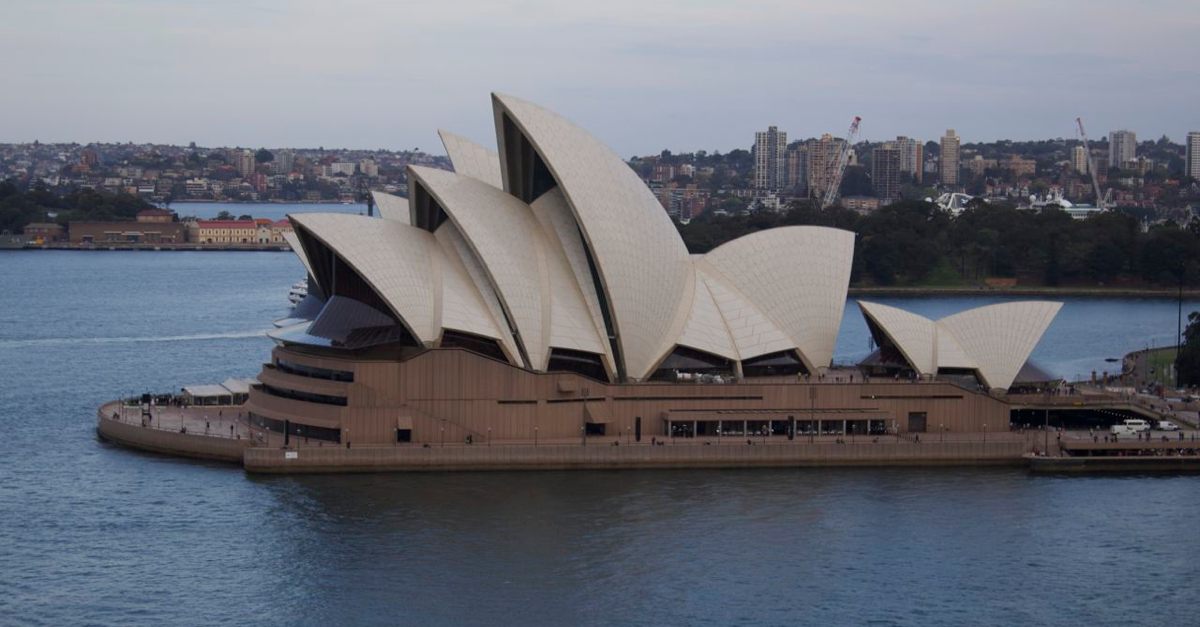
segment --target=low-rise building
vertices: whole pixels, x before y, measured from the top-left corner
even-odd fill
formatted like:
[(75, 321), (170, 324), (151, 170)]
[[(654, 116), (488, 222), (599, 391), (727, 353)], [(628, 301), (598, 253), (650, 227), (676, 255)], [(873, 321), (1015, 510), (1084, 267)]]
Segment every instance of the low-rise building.
[(73, 221), (67, 226), (71, 244), (160, 243), (183, 243), (187, 241), (187, 233), (183, 223), (177, 222), (165, 222), (111, 221), (102, 222), (82, 221)]
[(62, 225), (55, 223), (30, 223), (24, 227), (23, 234), (27, 241), (33, 241), (43, 243), (58, 242), (66, 239), (66, 232)]
[(252, 244), (258, 241), (258, 224), (253, 220), (199, 220), (189, 224), (194, 236), (190, 241), (202, 244)]

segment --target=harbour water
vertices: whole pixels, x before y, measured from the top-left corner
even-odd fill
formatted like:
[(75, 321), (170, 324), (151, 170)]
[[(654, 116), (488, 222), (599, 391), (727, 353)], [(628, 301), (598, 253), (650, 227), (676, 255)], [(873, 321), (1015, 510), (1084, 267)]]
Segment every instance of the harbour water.
[[(1037, 477), (1015, 469), (800, 470), (458, 474), (261, 477), (230, 467), (136, 453), (99, 443), (94, 437), (94, 408), (112, 396), (254, 375), (271, 348), (262, 332), (286, 311), (288, 287), (304, 272), (292, 255), (274, 253), (16, 251), (0, 253), (0, 505), (0, 624), (294, 625), (363, 624), (829, 625), (1194, 624), (1200, 477), (1191, 476)], [(1114, 366), (1104, 359), (1173, 339), (1176, 303), (1168, 299), (1069, 299), (1034, 356), (1048, 370), (1068, 377)], [(936, 317), (998, 298), (875, 298)], [(865, 325), (851, 303), (837, 348), (838, 361), (851, 361), (869, 350)]]

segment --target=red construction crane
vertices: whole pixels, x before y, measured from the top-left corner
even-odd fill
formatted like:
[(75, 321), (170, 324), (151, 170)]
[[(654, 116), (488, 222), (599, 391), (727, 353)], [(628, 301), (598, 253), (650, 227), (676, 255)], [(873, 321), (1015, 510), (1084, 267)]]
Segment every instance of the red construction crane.
[(1101, 210), (1106, 210), (1107, 198), (1101, 195), (1095, 164), (1091, 154), (1090, 147), (1083, 122), (1081, 117), (1077, 117), (1076, 120), (1078, 128), (1086, 153), (1088, 168), (1091, 178), (1095, 199), (1096, 207)]
[(829, 184), (821, 205), (822, 209), (826, 208), (836, 201), (843, 176), (848, 163), (850, 151), (852, 150), (854, 140), (858, 132), (861, 116), (855, 116), (851, 124), (834, 166), (834, 170), (830, 173)]

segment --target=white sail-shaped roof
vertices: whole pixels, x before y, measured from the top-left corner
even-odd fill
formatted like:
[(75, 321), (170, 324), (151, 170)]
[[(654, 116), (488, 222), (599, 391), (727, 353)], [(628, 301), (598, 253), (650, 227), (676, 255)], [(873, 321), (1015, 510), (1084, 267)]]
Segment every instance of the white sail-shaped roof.
[(750, 301), (793, 341), (810, 371), (829, 366), (843, 314), (853, 255), (854, 233), (838, 229), (810, 226), (794, 226), (771, 229), (750, 234), (721, 245), (702, 257), (706, 268), (713, 268)]
[(438, 130), (439, 134), (455, 172), (459, 174), (475, 178), (498, 188), (503, 188), (500, 161), (498, 153), (456, 134), (443, 130)]
[(530, 368), (543, 369), (547, 363), (550, 326), (550, 288), (545, 263), (545, 244), (541, 228), (526, 204), (497, 188), (472, 177), (432, 168), (409, 166), (410, 185), (420, 184), (438, 203), (458, 229), (482, 263), (517, 334), (517, 344), (528, 357)]
[(312, 265), (309, 259), (303, 249), (298, 236), (292, 230), (283, 230), (282, 234), (292, 251), (298, 256), (309, 276), (314, 276)]
[[(484, 309), (480, 315), (487, 318), (489, 322), (477, 322), (471, 325), (474, 329), (468, 327), (469, 323), (463, 322), (462, 326), (454, 327), (443, 313), (443, 318), (447, 320), (446, 327), (496, 338), (512, 363), (520, 363), (520, 354), (513, 337), (506, 324), (501, 304), (482, 265), (453, 222), (447, 221), (434, 233), (447, 264), (461, 269), (465, 274), (466, 285), (462, 285), (461, 290), (472, 289)], [(495, 336), (488, 335), (480, 329), (495, 328)], [(454, 297), (445, 295), (448, 288), (443, 290), (443, 300)], [(462, 300), (474, 300), (464, 295)]]
[(410, 212), (408, 199), (388, 193), (377, 191), (372, 191), (371, 194), (374, 200), (377, 209), (381, 218), (400, 222), (406, 224), (410, 224)]
[(992, 388), (1008, 388), (1011, 384), (1061, 307), (1062, 302), (1022, 301), (996, 304), (968, 310), (939, 320), (938, 325), (954, 335), (966, 355), (974, 361), (982, 378)]
[[(297, 234), (287, 238), (320, 289), (340, 287), (317, 326), (283, 334), (294, 341), (326, 340), (346, 348), (414, 340), (426, 346), (479, 346), (478, 341), (491, 338), (511, 362), (546, 371), (557, 348), (556, 368), (585, 363), (592, 377), (600, 366), (633, 381), (648, 378), (659, 363), (684, 363), (670, 357), (677, 346), (685, 357), (698, 351), (737, 363), (772, 356), (743, 366), (745, 373), (761, 373), (785, 352), (797, 354), (810, 373), (829, 365), (843, 313), (853, 254), (854, 234), (824, 227), (786, 227), (754, 233), (726, 243), (704, 255), (689, 256), (671, 220), (639, 177), (618, 155), (563, 117), (515, 97), (492, 95), (499, 152), (447, 132), (440, 133), (455, 171), (410, 167), (410, 199), (374, 192), (382, 220), (344, 214), (299, 214), (293, 217)], [(892, 307), (863, 302), (862, 307), (877, 337), (896, 347), (917, 372), (934, 375), (941, 369), (972, 369), (990, 388), (1008, 387), (1060, 306), (1056, 303), (1009, 303), (963, 312), (936, 322)], [(380, 325), (384, 317), (401, 321), (404, 327)]]
[(867, 318), (871, 320), (887, 335), (909, 363), (918, 372), (924, 374), (936, 374), (938, 365), (936, 352), (937, 338), (936, 324), (928, 318), (897, 308), (872, 302), (859, 301), (860, 309)]
[(615, 368), (612, 359), (611, 349), (605, 338), (605, 328), (597, 294), (593, 286), (584, 245), (579, 229), (560, 189), (556, 188), (543, 194), (530, 205), (533, 214), (541, 224), (548, 240), (554, 242), (562, 252), (574, 279), (574, 285), (583, 300), (584, 311), (589, 315), (592, 325), (593, 333), (601, 345), (600, 354), (604, 355), (611, 368)]
[[(387, 304), (393, 313), (419, 342), (430, 345), (440, 335), (435, 315), (438, 286), (432, 278), (437, 248), (432, 234), (396, 221), (378, 220), (351, 214), (309, 213), (289, 215), (289, 219), (333, 251), (356, 271)], [(333, 295), (329, 287), (322, 285), (324, 290)]]
[(616, 154), (584, 130), (556, 114), (531, 103), (505, 95), (493, 94), (506, 191), (514, 192), (510, 176), (520, 172), (522, 164), (509, 162), (518, 147), (505, 145), (505, 117), (515, 124), (524, 138), (532, 145), (567, 199), (592, 256), (608, 306), (627, 376), (637, 379), (645, 378), (680, 331), (687, 317), (679, 315), (681, 302), (693, 286), (689, 256), (669, 217), (638, 175)]
[(514, 361), (518, 355), (510, 335), (501, 331), (502, 322), (494, 317), (487, 305), (484, 297), (473, 282), (464, 262), (458, 254), (441, 245), (444, 238), (441, 231), (455, 228), (448, 223), (434, 235), (441, 247), (439, 258), (439, 275), (441, 286), (440, 326), (444, 329), (451, 329), (498, 340), (504, 350)]
[(729, 327), (723, 316), (703, 275), (696, 271), (695, 276), (696, 285), (694, 289), (689, 315), (677, 344), (737, 361), (741, 359)]
[[(543, 195), (530, 207), (530, 211), (542, 228), (546, 266), (550, 283), (551, 309), (551, 327), (549, 345), (553, 348), (563, 348), (591, 353), (604, 356), (610, 370), (612, 366), (608, 347), (603, 339), (603, 325), (593, 314), (593, 305), (589, 303), (578, 280), (586, 275), (577, 273), (565, 247), (560, 240), (559, 228), (565, 227), (574, 231), (565, 231), (566, 239), (570, 240), (572, 234), (578, 242), (578, 232), (560, 193), (554, 190)], [(586, 259), (580, 256), (576, 262), (586, 264)], [(576, 246), (578, 254), (582, 256), (582, 246)], [(594, 314), (599, 317), (598, 304)]]
[(763, 355), (796, 348), (794, 342), (750, 300), (711, 268), (701, 261), (696, 264), (702, 268), (700, 272), (705, 286), (713, 298), (737, 351), (739, 358), (743, 360)]
[(1026, 301), (995, 304), (968, 310), (934, 321), (919, 315), (882, 304), (859, 301), (860, 309), (892, 342), (914, 370), (925, 375), (936, 375), (940, 369), (973, 369), (989, 388), (1008, 389), (1062, 305), (1058, 302)]

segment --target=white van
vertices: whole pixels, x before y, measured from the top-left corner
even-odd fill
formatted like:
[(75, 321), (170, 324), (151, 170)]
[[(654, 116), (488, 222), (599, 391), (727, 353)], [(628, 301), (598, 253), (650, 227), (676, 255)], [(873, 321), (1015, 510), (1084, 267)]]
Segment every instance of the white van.
[(1114, 425), (1110, 427), (1110, 434), (1120, 436), (1130, 436), (1150, 431), (1150, 425), (1146, 420), (1140, 419), (1126, 419), (1120, 424)]

